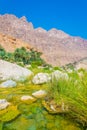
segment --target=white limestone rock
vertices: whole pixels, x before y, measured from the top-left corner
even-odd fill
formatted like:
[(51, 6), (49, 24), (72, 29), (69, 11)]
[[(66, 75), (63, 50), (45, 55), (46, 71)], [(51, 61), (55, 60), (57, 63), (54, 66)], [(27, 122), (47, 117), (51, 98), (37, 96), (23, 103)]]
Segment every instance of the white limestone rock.
[(31, 94), (35, 97), (38, 98), (40, 98), (45, 97), (47, 94), (45, 90), (39, 90)]
[(5, 88), (16, 87), (17, 83), (15, 81), (11, 80), (6, 80), (8, 81), (3, 82), (0, 84), (0, 88)]
[(32, 81), (34, 84), (41, 84), (49, 82), (51, 79), (50, 75), (47, 73), (39, 73), (35, 75)]
[(27, 104), (30, 104), (36, 101), (37, 99), (33, 97), (28, 95), (25, 95), (21, 97), (21, 101)]
[(21, 97), (22, 102), (23, 101), (28, 100), (34, 100), (35, 98), (31, 96), (27, 95), (25, 95)]
[(0, 80), (6, 80), (11, 79), (19, 81), (23, 80), (21, 81), (25, 80), (25, 79), (33, 74), (33, 72), (27, 69), (13, 63), (10, 63), (6, 61), (2, 60), (0, 60)]
[(8, 103), (6, 99), (0, 99), (0, 110), (7, 108), (10, 104), (9, 101)]

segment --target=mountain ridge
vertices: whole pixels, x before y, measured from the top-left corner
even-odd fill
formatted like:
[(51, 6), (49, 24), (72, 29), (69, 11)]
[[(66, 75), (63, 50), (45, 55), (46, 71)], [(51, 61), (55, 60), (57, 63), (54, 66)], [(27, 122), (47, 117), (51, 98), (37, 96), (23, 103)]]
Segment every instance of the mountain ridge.
[(54, 28), (48, 31), (40, 27), (35, 29), (32, 23), (27, 21), (26, 17), (24, 16), (20, 18), (17, 18), (17, 17), (13, 15), (6, 14), (4, 15), (0, 15), (0, 32), (6, 34), (6, 35), (10, 35), (14, 37), (22, 40), (28, 43), (33, 46), (37, 49), (41, 50), (47, 59), (48, 63), (52, 64), (54, 66), (59, 66), (74, 62), (83, 58), (87, 56), (87, 40), (85, 40), (79, 37), (75, 37), (71, 36), (68, 34), (60, 30), (58, 30)]

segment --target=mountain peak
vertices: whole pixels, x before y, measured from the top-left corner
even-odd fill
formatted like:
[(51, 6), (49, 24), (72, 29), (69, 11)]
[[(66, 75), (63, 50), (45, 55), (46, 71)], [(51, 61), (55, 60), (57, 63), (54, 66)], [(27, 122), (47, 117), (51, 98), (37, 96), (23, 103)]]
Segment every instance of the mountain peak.
[(46, 33), (48, 32), (44, 29), (40, 27), (38, 28), (36, 28), (35, 31), (41, 33)]
[(23, 16), (19, 19), (25, 22), (27, 22), (27, 18), (24, 16)]
[(60, 30), (58, 30), (54, 28), (52, 28), (52, 29), (48, 31), (49, 38), (50, 37), (56, 37), (61, 39), (62, 38), (66, 38), (70, 36), (66, 33)]
[(3, 14), (5, 15), (0, 15), (0, 18), (7, 20), (5, 19), (9, 20), (16, 19), (18, 18), (14, 15), (12, 14)]

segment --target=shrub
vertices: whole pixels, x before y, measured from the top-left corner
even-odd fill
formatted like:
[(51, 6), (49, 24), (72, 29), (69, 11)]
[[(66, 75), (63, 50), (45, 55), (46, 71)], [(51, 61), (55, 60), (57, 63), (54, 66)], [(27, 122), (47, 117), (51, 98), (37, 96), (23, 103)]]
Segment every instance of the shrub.
[(0, 58), (6, 60), (6, 61), (15, 62), (21, 64), (19, 63), (23, 63), (22, 66), (25, 65), (30, 64), (34, 66), (37, 66), (45, 64), (45, 62), (41, 57), (42, 53), (34, 50), (32, 49), (29, 50), (31, 51), (27, 51), (26, 48), (22, 47), (23, 48), (18, 48), (12, 53), (4, 51), (6, 50), (4, 49), (0, 46)]
[(55, 80), (51, 83), (49, 91), (49, 97), (51, 97), (58, 105), (61, 101), (62, 102), (68, 107), (68, 111), (66, 115), (66, 116), (70, 118), (71, 116), (71, 119), (75, 120), (79, 123), (85, 128), (87, 127), (87, 77), (86, 79), (87, 75), (87, 71), (86, 73), (85, 71), (83, 77), (78, 77), (78, 75), (77, 73), (75, 77), (75, 73), (71, 75), (69, 80), (68, 81), (61, 79), (57, 81)]
[(0, 58), (3, 59), (4, 59), (5, 54), (6, 56), (6, 52), (0, 45)]

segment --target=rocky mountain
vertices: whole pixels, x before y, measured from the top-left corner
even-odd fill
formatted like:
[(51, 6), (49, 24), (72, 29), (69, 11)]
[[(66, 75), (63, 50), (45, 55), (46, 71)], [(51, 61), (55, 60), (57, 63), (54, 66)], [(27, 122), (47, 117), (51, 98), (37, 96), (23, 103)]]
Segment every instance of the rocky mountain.
[(29, 49), (34, 48), (28, 44), (30, 43), (27, 43), (19, 39), (15, 38), (11, 36), (9, 36), (5, 34), (0, 33), (0, 43), (1, 47), (2, 47), (8, 52), (12, 52), (17, 48), (25, 47), (26, 49), (31, 50)]
[(17, 17), (13, 15), (6, 14), (4, 15), (0, 15), (0, 32), (4, 34), (13, 36), (14, 37), (22, 40), (28, 43), (43, 52), (48, 62), (49, 63), (55, 66), (59, 65), (63, 65), (74, 62), (83, 58), (87, 57), (87, 40), (85, 40), (79, 37), (73, 37), (60, 30), (58, 30), (54, 28), (48, 31), (47, 31), (42, 28), (34, 28), (32, 23), (27, 21), (28, 20), (24, 17), (18, 18)]

